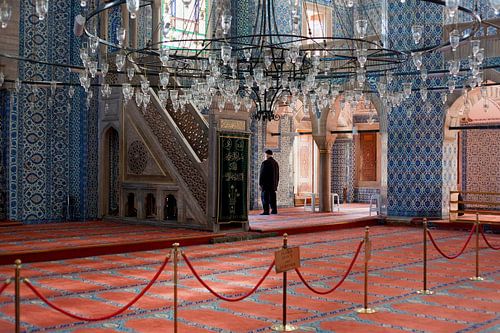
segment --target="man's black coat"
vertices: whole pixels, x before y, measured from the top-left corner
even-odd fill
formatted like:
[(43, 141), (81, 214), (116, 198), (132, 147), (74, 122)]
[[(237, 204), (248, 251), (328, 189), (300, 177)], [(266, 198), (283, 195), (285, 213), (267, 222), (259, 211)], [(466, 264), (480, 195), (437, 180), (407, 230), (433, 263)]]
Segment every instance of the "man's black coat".
[(276, 191), (278, 186), (279, 178), (279, 167), (277, 162), (271, 157), (262, 162), (260, 170), (259, 183), (263, 191)]

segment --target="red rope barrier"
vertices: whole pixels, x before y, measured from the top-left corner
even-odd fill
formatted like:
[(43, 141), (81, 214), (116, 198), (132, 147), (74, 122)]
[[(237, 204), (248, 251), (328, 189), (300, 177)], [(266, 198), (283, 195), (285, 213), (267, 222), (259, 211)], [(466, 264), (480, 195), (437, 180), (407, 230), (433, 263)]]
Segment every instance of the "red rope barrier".
[(5, 289), (9, 286), (12, 281), (11, 279), (7, 279), (4, 283), (0, 288), (0, 295), (2, 294)]
[(451, 260), (454, 259), (458, 258), (465, 250), (471, 239), (476, 227), (476, 225), (474, 225), (471, 230), (469, 235), (465, 243), (460, 251), (455, 255), (446, 255), (438, 246), (429, 230), (427, 230), (427, 232), (432, 243), (438, 252), (444, 257)]
[(314, 293), (322, 295), (325, 295), (330, 293), (336, 290), (345, 280), (350, 273), (359, 255), (362, 245), (365, 241), (363, 239), (359, 244), (355, 254), (346, 272), (339, 282), (333, 287), (332, 288), (325, 291), (320, 291), (314, 288), (309, 284), (307, 282), (298, 269), (295, 269), (295, 270), (303, 284), (310, 290)]
[(50, 301), (37, 290), (28, 280), (23, 280), (26, 284), (35, 294), (37, 296), (50, 307), (57, 311), (70, 317), (74, 319), (86, 321), (99, 321), (109, 319), (122, 313), (125, 311), (138, 301), (150, 288), (156, 281), (160, 275), (163, 271), (170, 258), (168, 255), (152, 279), (141, 292), (122, 308), (109, 315), (93, 318), (85, 317), (71, 313), (67, 311), (56, 305)]
[(244, 299), (248, 297), (254, 293), (270, 273), (276, 261), (273, 260), (271, 264), (267, 270), (252, 290), (242, 296), (234, 298), (229, 298), (222, 295), (216, 292), (209, 286), (207, 284), (199, 275), (196, 271), (187, 257), (183, 252), (182, 255), (186, 263), (197, 280), (211, 293), (215, 296), (225, 301), (232, 302), (236, 302)]
[(492, 245), (491, 244), (487, 239), (484, 233), (483, 227), (481, 224), (481, 233), (484, 240), (488, 247), (494, 250), (500, 250), (500, 247), (495, 247)]

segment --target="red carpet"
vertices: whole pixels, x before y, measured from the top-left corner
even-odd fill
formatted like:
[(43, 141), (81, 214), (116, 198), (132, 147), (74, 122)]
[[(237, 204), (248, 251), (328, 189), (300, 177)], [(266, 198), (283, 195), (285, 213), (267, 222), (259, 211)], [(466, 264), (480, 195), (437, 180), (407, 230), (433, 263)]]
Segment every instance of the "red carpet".
[[(475, 254), (471, 243), (463, 256), (451, 261), (442, 258), (429, 243), (428, 287), (437, 293), (431, 296), (420, 296), (414, 292), (422, 287), (422, 232), (419, 228), (376, 226), (371, 229), (373, 249), (369, 277), (369, 306), (378, 310), (377, 314), (365, 315), (357, 314), (354, 310), (363, 304), (363, 258), (362, 254), (344, 283), (333, 293), (321, 296), (313, 294), (300, 281), (294, 271), (289, 273), (288, 317), (292, 323), (321, 332), (497, 332), (500, 328), (500, 253), (487, 248), (481, 240), (480, 263), (480, 275), (486, 279), (482, 282), (472, 282), (468, 278), (474, 275)], [(168, 250), (114, 255), (23, 265), (22, 275), (29, 278), (32, 284), (57, 305), (76, 313), (88, 316), (99, 316), (115, 311), (136, 296), (156, 272)], [(270, 326), (281, 321), (281, 276), (272, 272), (255, 294), (240, 302), (230, 303), (221, 301), (204, 289), (187, 268), (185, 262), (180, 262), (179, 313), (180, 332), (270, 332)], [(172, 332), (172, 263), (169, 263), (156, 284), (130, 309), (112, 319), (102, 322), (87, 322), (67, 318), (42, 304), (26, 286), (22, 285), (22, 329), (27, 332)], [(251, 289), (263, 274), (273, 259), (273, 253), (282, 243), (281, 236), (233, 243), (193, 246), (183, 250), (206, 282), (217, 291), (227, 296), (239, 295)], [(303, 234), (289, 237), (289, 245), (300, 245), (302, 273), (307, 281), (315, 288), (324, 290), (334, 285), (344, 273), (364, 232), (363, 227), (311, 234)], [(468, 235), (468, 231), (432, 230), (433, 236), (446, 253), (454, 253), (460, 248)], [(0, 332), (13, 331), (13, 288), (11, 284), (0, 298)], [(0, 279), (5, 279), (13, 274), (12, 265), (0, 267)], [(487, 234), (489, 241), (496, 246), (500, 246), (500, 236)]]

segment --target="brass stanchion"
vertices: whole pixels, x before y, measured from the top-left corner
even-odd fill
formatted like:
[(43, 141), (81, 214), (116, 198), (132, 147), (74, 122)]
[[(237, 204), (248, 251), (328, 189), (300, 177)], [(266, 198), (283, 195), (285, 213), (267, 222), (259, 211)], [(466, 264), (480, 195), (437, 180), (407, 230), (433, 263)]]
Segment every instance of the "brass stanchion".
[(430, 295), (434, 294), (434, 291), (428, 289), (427, 286), (427, 235), (428, 229), (427, 224), (427, 220), (425, 217), (423, 220), (423, 289), (416, 292), (419, 294), (426, 295)]
[(174, 278), (173, 276), (174, 284), (174, 333), (178, 333), (178, 265), (179, 243), (175, 243), (173, 244), (174, 250), (173, 249), (174, 255)]
[(376, 312), (376, 310), (368, 307), (368, 263), (371, 257), (371, 244), (369, 238), (369, 228), (370, 227), (366, 226), (365, 231), (364, 246), (365, 244), (364, 255), (365, 258), (364, 263), (364, 304), (363, 308), (356, 309), (356, 312), (363, 314), (371, 314)]
[[(298, 329), (299, 328), (293, 325), (287, 324), (287, 272), (285, 271), (281, 274), (283, 274), (283, 305), (282, 320), (282, 324), (273, 325), (271, 328), (274, 331), (287, 332), (294, 331)], [(283, 244), (282, 248), (285, 249), (287, 248), (287, 238), (289, 236), (285, 233), (283, 236)]]
[(21, 261), (22, 260), (19, 259), (15, 260), (15, 332), (18, 333), (20, 332), (20, 286), (21, 280), (20, 276), (21, 266)]
[(475, 224), (476, 230), (476, 255), (475, 266), (476, 264), (475, 271), (475, 276), (470, 278), (470, 280), (475, 281), (482, 281), (485, 279), (479, 275), (479, 242), (480, 226), (479, 215), (476, 211), (476, 220)]

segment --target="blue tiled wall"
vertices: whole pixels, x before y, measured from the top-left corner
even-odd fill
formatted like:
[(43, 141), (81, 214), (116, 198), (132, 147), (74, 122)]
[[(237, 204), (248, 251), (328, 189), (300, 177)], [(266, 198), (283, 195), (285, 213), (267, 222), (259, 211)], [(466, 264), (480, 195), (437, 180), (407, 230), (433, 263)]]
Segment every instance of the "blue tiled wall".
[[(93, 104), (87, 110), (83, 89), (77, 88), (73, 99), (68, 99), (68, 89), (59, 87), (53, 96), (48, 88), (40, 88), (35, 91), (24, 84), (9, 109), (11, 125), (10, 140), (11, 144), (9, 166), (10, 203), (9, 218), (13, 220), (20, 220), (29, 223), (66, 220), (66, 203), (69, 195), (73, 205), (71, 219), (84, 219), (95, 218), (97, 214), (97, 105)], [(74, 18), (81, 10), (78, 1), (49, 1), (49, 13), (45, 21), (37, 21), (35, 14), (34, 2), (27, 0), (20, 2), (20, 35), (19, 55), (26, 57), (35, 57), (39, 60), (60, 63), (79, 64), (80, 39), (75, 38), (72, 31)], [(19, 66), (19, 77), (24, 80), (70, 81), (77, 82), (76, 74), (70, 74), (66, 68), (33, 64), (25, 62)]]

